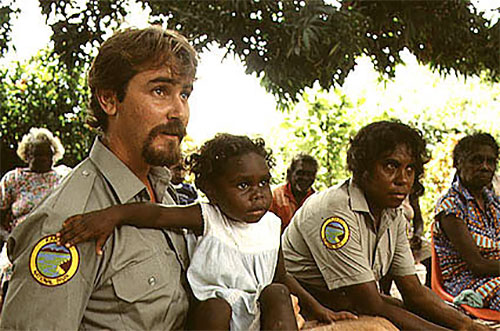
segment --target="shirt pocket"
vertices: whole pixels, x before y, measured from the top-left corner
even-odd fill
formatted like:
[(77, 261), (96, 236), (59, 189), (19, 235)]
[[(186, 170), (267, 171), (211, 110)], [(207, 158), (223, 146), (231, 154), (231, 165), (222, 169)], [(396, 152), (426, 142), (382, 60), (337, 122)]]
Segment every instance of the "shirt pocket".
[[(177, 263), (165, 263), (168, 261), (161, 261), (156, 255), (152, 257), (128, 267), (122, 270), (112, 277), (113, 287), (118, 298), (128, 303), (133, 303), (139, 301), (148, 301), (157, 297), (166, 295), (171, 297), (173, 291), (177, 284), (176, 280), (180, 272), (180, 268)], [(168, 268), (165, 266), (168, 264)]]

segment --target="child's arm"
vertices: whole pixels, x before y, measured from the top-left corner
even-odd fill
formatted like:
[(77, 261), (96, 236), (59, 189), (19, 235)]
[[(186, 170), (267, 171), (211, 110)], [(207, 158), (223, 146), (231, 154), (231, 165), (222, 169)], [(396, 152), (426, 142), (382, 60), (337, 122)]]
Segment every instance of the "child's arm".
[(331, 323), (337, 320), (350, 319), (355, 319), (358, 317), (348, 312), (334, 312), (320, 304), (311, 294), (307, 292), (293, 276), (287, 273), (284, 263), (284, 259), (282, 251), (280, 246), (279, 252), (277, 268), (274, 281), (286, 285), (291, 293), (295, 295), (299, 298), (299, 303), (304, 309), (307, 312), (314, 318), (322, 322)]
[(118, 205), (112, 206), (102, 210), (72, 216), (63, 223), (63, 227), (57, 234), (59, 241), (59, 245), (64, 245), (67, 247), (93, 239), (97, 239), (96, 250), (98, 255), (102, 255), (102, 249), (107, 239), (117, 225), (131, 225), (139, 227), (160, 228), (184, 228), (193, 230), (197, 234), (201, 234), (203, 229), (203, 222), (200, 204), (196, 204), (187, 206), (168, 206), (150, 203), (131, 203), (133, 204)]

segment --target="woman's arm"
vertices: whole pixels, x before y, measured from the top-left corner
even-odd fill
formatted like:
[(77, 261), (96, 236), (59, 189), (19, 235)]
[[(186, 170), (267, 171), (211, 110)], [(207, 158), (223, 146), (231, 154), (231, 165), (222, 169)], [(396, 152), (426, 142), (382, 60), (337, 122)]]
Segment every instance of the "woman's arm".
[(93, 239), (97, 239), (97, 244), (96, 248), (98, 255), (102, 254), (102, 247), (116, 226), (123, 225), (130, 225), (139, 227), (158, 228), (184, 228), (192, 230), (197, 234), (201, 234), (203, 229), (202, 215), (200, 205), (196, 204), (187, 206), (168, 206), (150, 203), (131, 203), (133, 204), (118, 205), (112, 206), (105, 209), (84, 214), (72, 216), (63, 223), (63, 228), (57, 233), (60, 245), (70, 246)]
[(283, 254), (280, 246), (279, 252), (277, 268), (274, 279), (274, 282), (281, 283), (288, 287), (290, 292), (298, 297), (299, 303), (308, 315), (322, 322), (331, 323), (337, 320), (352, 319), (356, 319), (356, 316), (348, 312), (334, 312), (323, 306), (310, 294), (305, 290), (295, 278), (286, 272)]
[(428, 320), (448, 327), (457, 330), (491, 330), (487, 327), (476, 323), (470, 318), (448, 305), (442, 300), (430, 289), (422, 285), (419, 281), (417, 275), (410, 275), (406, 276), (396, 276), (395, 281), (402, 296), (406, 307), (414, 313), (424, 317)]
[(453, 215), (447, 215), (439, 218), (441, 228), (457, 250), (469, 268), (475, 275), (482, 276), (500, 276), (500, 261), (487, 259), (482, 256), (469, 231), (465, 223)]

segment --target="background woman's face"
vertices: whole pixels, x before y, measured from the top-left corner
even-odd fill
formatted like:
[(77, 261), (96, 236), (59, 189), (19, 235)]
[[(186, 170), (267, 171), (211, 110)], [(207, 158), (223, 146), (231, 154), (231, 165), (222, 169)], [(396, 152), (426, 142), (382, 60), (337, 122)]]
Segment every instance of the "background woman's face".
[(415, 159), (412, 154), (410, 149), (404, 144), (400, 144), (391, 152), (384, 155), (375, 162), (371, 173), (365, 181), (363, 186), (367, 200), (370, 206), (374, 206), (379, 209), (390, 208), (395, 208), (401, 205), (405, 198), (411, 191), (415, 178)]
[(53, 156), (54, 152), (53, 152), (51, 144), (48, 142), (38, 142), (32, 146), (28, 162), (29, 163), (29, 167), (33, 172), (42, 173), (47, 172), (51, 170), (53, 165)]
[(497, 157), (493, 148), (488, 145), (479, 145), (473, 152), (462, 159), (457, 166), (458, 173), (461, 181), (467, 188), (472, 190), (481, 189), (490, 184), (496, 169)]

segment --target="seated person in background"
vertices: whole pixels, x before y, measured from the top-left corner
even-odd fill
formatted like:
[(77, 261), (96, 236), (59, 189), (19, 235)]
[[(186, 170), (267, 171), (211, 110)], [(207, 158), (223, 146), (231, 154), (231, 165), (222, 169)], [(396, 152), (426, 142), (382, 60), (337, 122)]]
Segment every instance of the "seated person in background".
[[(17, 168), (6, 173), (0, 181), (0, 204), (1, 226), (4, 236), (19, 224), (25, 220), (28, 215), (43, 199), (49, 193), (56, 187), (71, 170), (68, 166), (62, 165), (54, 167), (55, 163), (63, 157), (65, 150), (59, 139), (48, 130), (44, 128), (31, 128), (28, 133), (24, 135), (18, 146), (17, 153), (21, 160), (28, 164), (28, 168)], [(5, 246), (0, 256), (0, 267), (2, 271), (2, 299), (4, 299), (12, 271), (12, 265), (8, 259)]]
[(191, 262), (187, 272), (187, 278), (196, 299), (200, 301), (194, 308), (194, 315), (189, 318), (194, 329), (268, 330), (275, 329), (290, 330), (297, 329), (289, 291), (298, 296), (301, 304), (312, 316), (325, 322), (354, 317), (351, 313), (335, 313), (324, 307), (302, 288), (295, 279), (285, 272), (280, 245), (280, 219), (268, 211), (272, 198), (270, 187), (270, 168), (274, 162), (271, 155), (265, 148), (263, 140), (259, 139), (254, 141), (245, 136), (220, 134), (203, 144), (199, 154), (191, 155), (189, 163), (194, 174), (197, 187), (209, 198), (210, 203), (195, 204), (181, 207), (174, 207), (151, 204), (132, 204), (111, 207), (102, 211), (76, 216), (66, 221), (60, 235), (61, 243), (75, 244), (96, 237), (98, 254), (108, 237), (117, 225), (126, 224), (142, 227), (165, 228), (185, 228), (193, 231), (197, 238), (188, 237), (188, 243), (193, 239), (193, 245), (188, 245)]
[(180, 162), (173, 166), (169, 168), (172, 176), (171, 183), (175, 190), (178, 199), (178, 204), (183, 205), (187, 205), (193, 203), (198, 199), (198, 195), (194, 186), (190, 184), (184, 182), (185, 178), (185, 167), (182, 159)]
[[(420, 263), (426, 267), (426, 274), (425, 285), (430, 288), (431, 286), (431, 250), (430, 243), (422, 238), (424, 223), (420, 209), (419, 198), (423, 195), (424, 189), (423, 185), (417, 181), (416, 181), (411, 193), (407, 197), (402, 204), (404, 215), (408, 222), (408, 236), (410, 243), (410, 247), (416, 264)], [(389, 295), (393, 280), (390, 275), (385, 275), (379, 282), (382, 293)]]
[(273, 192), (273, 199), (270, 210), (282, 219), (282, 231), (286, 228), (297, 209), (301, 206), (308, 197), (314, 193), (312, 186), (315, 180), (318, 167), (317, 161), (312, 156), (305, 154), (299, 154), (294, 157), (287, 171), (287, 183), (276, 188)]
[[(287, 270), (312, 294), (324, 305), (334, 310), (346, 310), (361, 314), (385, 317), (401, 329), (422, 330), (444, 330), (441, 326), (465, 330), (484, 330), (488, 328), (474, 322), (468, 317), (449, 306), (428, 288), (422, 285), (417, 277), (407, 235), (407, 221), (400, 206), (410, 192), (416, 180), (420, 180), (427, 157), (425, 142), (419, 132), (409, 126), (396, 122), (383, 121), (373, 123), (361, 129), (351, 141), (347, 157), (348, 166), (354, 176), (339, 187), (333, 187), (310, 197), (297, 212), (282, 236), (283, 251)], [(390, 274), (394, 279), (404, 301), (404, 305), (398, 300), (380, 294), (376, 283), (385, 274)]]
[(453, 162), (456, 172), (450, 189), (437, 203), (435, 214), (434, 241), (435, 247), (443, 277), (444, 289), (453, 296), (457, 296), (465, 290), (472, 290), (481, 299), (483, 307), (500, 311), (500, 202), (497, 195), (492, 193), (491, 184), (498, 160), (499, 150), (498, 145), (491, 135), (484, 133), (478, 133), (464, 137), (458, 142), (453, 151)]

